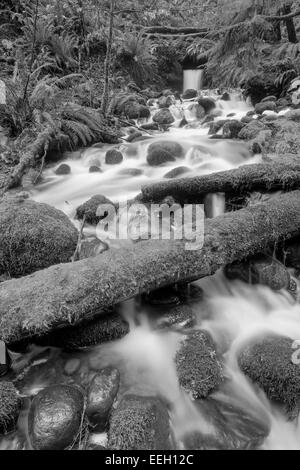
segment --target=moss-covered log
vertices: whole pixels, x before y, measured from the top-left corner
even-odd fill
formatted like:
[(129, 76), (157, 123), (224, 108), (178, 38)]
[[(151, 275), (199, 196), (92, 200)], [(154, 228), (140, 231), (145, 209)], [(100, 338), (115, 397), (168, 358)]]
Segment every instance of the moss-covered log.
[(224, 265), (264, 251), (268, 246), (273, 244), (279, 239), (285, 239), (300, 234), (300, 191), (294, 191), (274, 198), (267, 203), (232, 212), (205, 222), (205, 239), (203, 248), (193, 251), (187, 251), (185, 241), (153, 240), (144, 241), (127, 248), (108, 251), (101, 255), (69, 264), (57, 265), (22, 278), (8, 281), (0, 284), (0, 338), (8, 343), (38, 335), (42, 335), (51, 330), (80, 323), (96, 316), (109, 307), (139, 294), (180, 282), (187, 282), (213, 274)]
[(253, 191), (288, 190), (292, 190), (300, 188), (300, 166), (277, 163), (255, 164), (242, 166), (234, 170), (219, 172), (203, 176), (195, 177), (188, 177), (166, 181), (162, 181), (142, 187), (142, 202), (161, 202), (166, 196), (172, 196), (177, 201), (181, 203), (200, 203), (206, 194), (222, 192), (228, 193), (232, 195), (244, 195)]

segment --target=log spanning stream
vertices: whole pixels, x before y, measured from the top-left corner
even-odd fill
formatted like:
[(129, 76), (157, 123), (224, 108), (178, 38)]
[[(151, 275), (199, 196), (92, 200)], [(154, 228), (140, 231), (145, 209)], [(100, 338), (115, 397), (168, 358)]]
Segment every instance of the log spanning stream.
[[(211, 396), (227, 408), (227, 424), (239, 434), (246, 434), (250, 446), (266, 450), (277, 449), (300, 449), (300, 423), (288, 420), (282, 408), (271, 403), (263, 392), (251, 383), (240, 371), (237, 361), (237, 353), (245, 342), (266, 332), (287, 336), (295, 340), (300, 340), (300, 307), (285, 291), (276, 293), (264, 286), (250, 286), (237, 281), (228, 281), (221, 272), (193, 284), (196, 295), (189, 296), (187, 302), (195, 314), (196, 322), (194, 329), (207, 330), (224, 356), (225, 383)], [(154, 327), (160, 307), (148, 308), (135, 299), (121, 304), (121, 314), (131, 327), (129, 333), (121, 339), (70, 354), (56, 349), (33, 348), (25, 355), (15, 354), (15, 369), (26, 367), (30, 370), (21, 383), (21, 392), (24, 398), (24, 408), (19, 420), (17, 432), (0, 440), (0, 449), (30, 448), (27, 426), (29, 398), (45, 387), (53, 383), (53, 364), (72, 359), (79, 359), (82, 374), (91, 374), (108, 366), (116, 366), (120, 370), (123, 389), (146, 395), (160, 395), (168, 402), (172, 433), (176, 448), (193, 448), (186, 445), (185, 436), (195, 431), (211, 435), (218, 434), (217, 423), (180, 387), (174, 361), (182, 335), (180, 327), (159, 329)], [(234, 169), (242, 165), (259, 162), (259, 156), (252, 157), (244, 144), (237, 141), (208, 139), (208, 126), (200, 124), (188, 101), (182, 105), (177, 102), (170, 108), (176, 120), (168, 133), (158, 134), (150, 140), (120, 144), (124, 159), (119, 165), (105, 165), (105, 155), (110, 146), (95, 146), (84, 151), (79, 159), (72, 156), (65, 161), (71, 168), (71, 175), (57, 176), (52, 168), (46, 169), (44, 182), (32, 191), (32, 198), (39, 202), (45, 202), (62, 210), (79, 226), (75, 218), (75, 208), (95, 194), (102, 194), (114, 201), (121, 201), (133, 198), (140, 192), (142, 186), (162, 179), (165, 174), (179, 166), (185, 166), (191, 176), (200, 176), (218, 171)], [(146, 160), (147, 148), (151, 143), (163, 140), (179, 142), (185, 151), (181, 160), (156, 167), (150, 167)], [(246, 114), (251, 108), (236, 95), (228, 102), (218, 100), (217, 107), (221, 119), (231, 114), (234, 120)], [(214, 216), (224, 212), (224, 199), (221, 193), (213, 198), (209, 215)], [(91, 442), (106, 445), (107, 434), (92, 433), (89, 438)], [(251, 437), (260, 428), (267, 430), (260, 443), (251, 442)], [(103, 172), (89, 173), (90, 165), (100, 165)], [(235, 409), (243, 410), (249, 415), (242, 425), (240, 414)], [(93, 226), (85, 225), (85, 234), (93, 236)], [(182, 129), (178, 125), (184, 116), (188, 123)], [(139, 170), (130, 175), (132, 169)], [(113, 247), (118, 241), (111, 241)]]

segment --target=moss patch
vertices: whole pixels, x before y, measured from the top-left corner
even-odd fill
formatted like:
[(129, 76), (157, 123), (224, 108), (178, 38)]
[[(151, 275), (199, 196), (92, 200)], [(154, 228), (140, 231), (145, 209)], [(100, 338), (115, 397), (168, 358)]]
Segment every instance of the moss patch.
[(0, 434), (5, 434), (13, 430), (16, 425), (19, 414), (20, 406), (20, 399), (17, 393), (17, 391), (12, 383), (4, 381), (0, 382)]

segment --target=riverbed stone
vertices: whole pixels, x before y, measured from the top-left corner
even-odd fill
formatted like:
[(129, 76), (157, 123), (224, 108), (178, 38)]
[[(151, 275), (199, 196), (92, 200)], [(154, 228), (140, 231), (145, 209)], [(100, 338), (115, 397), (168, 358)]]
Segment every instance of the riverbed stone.
[(255, 120), (251, 120), (251, 122), (247, 124), (240, 131), (238, 137), (243, 140), (250, 140), (255, 138), (260, 132), (265, 130), (267, 129), (265, 124), (259, 121)]
[[(284, 405), (289, 415), (293, 417), (298, 416), (300, 408), (300, 378), (299, 355), (294, 347), (294, 342), (291, 338), (272, 334), (263, 337), (254, 339), (242, 347), (238, 355), (238, 364), (243, 373), (248, 377), (263, 390), (271, 401)], [(295, 358), (293, 360), (293, 354), (295, 354)]]
[(125, 395), (111, 415), (108, 436), (108, 448), (111, 450), (128, 450), (132, 451), (137, 450), (165, 450), (170, 448), (169, 439), (170, 432), (168, 411), (166, 407), (160, 399), (155, 397), (148, 397), (133, 395)]
[(196, 98), (198, 94), (197, 90), (193, 89), (189, 89), (185, 90), (182, 96), (182, 98), (187, 100), (190, 99)]
[(267, 101), (269, 102), (264, 101), (266, 102), (261, 102), (255, 105), (255, 113), (259, 115), (263, 114), (263, 112), (267, 110), (270, 111), (276, 111), (276, 103), (273, 101)]
[(216, 350), (215, 344), (207, 331), (197, 330), (190, 333), (184, 337), (175, 358), (176, 367), (180, 384), (185, 391), (191, 394), (194, 399), (202, 398), (206, 398), (209, 394), (218, 389), (223, 380), (223, 375), (222, 366)]
[(172, 96), (163, 96), (159, 98), (157, 102), (158, 106), (160, 109), (169, 108), (172, 104), (173, 103)]
[(239, 133), (243, 128), (246, 125), (237, 120), (230, 120), (226, 122), (223, 127), (223, 136), (230, 139), (234, 139), (238, 138), (239, 134)]
[(208, 114), (212, 112), (216, 107), (216, 103), (214, 99), (210, 98), (206, 98), (200, 97), (198, 100), (198, 104), (204, 108), (206, 114)]
[(95, 195), (76, 209), (76, 217), (82, 221), (84, 217), (86, 222), (93, 225), (97, 225), (104, 216), (98, 216), (97, 213), (99, 206), (104, 205), (113, 205), (112, 201), (111, 201), (103, 195)]
[(109, 415), (118, 392), (120, 380), (120, 374), (117, 368), (107, 367), (99, 372), (93, 379), (89, 387), (88, 393), (86, 413), (90, 424), (94, 431), (100, 432), (104, 432), (107, 426)]
[(93, 165), (89, 167), (89, 173), (101, 173), (102, 171), (102, 170), (99, 166), (95, 165)]
[(71, 167), (67, 164), (61, 164), (56, 168), (55, 173), (57, 175), (67, 175), (71, 173)]
[(65, 364), (64, 369), (64, 373), (68, 376), (73, 376), (79, 369), (81, 365), (81, 362), (79, 358), (72, 358), (74, 359), (69, 359)]
[(168, 108), (164, 108), (166, 109), (162, 109), (155, 113), (154, 117), (153, 115), (153, 120), (154, 122), (164, 126), (165, 125), (169, 125), (175, 122), (175, 119), (172, 114)]
[(147, 154), (147, 161), (150, 166), (159, 166), (168, 162), (172, 162), (184, 155), (183, 154), (183, 148), (179, 143), (171, 141), (160, 141), (154, 143), (149, 146)]
[(194, 114), (195, 118), (198, 120), (200, 120), (204, 118), (205, 114), (205, 110), (202, 106), (197, 103), (191, 103), (188, 108), (189, 111)]
[(121, 152), (115, 149), (111, 149), (106, 152), (105, 159), (105, 163), (108, 165), (114, 165), (122, 163), (123, 159), (123, 156)]
[(190, 168), (183, 166), (179, 166), (181, 167), (177, 167), (171, 170), (164, 175), (164, 178), (169, 179), (174, 179), (184, 175), (190, 172), (191, 171)]
[(19, 415), (20, 410), (21, 400), (15, 387), (12, 382), (2, 381), (0, 383), (0, 434), (6, 434), (14, 430), (16, 426)]
[(159, 315), (155, 324), (156, 328), (160, 329), (169, 328), (190, 328), (196, 325), (196, 314), (190, 306), (182, 304), (183, 305), (168, 306), (160, 307), (157, 312)]
[(56, 330), (36, 340), (36, 343), (45, 346), (50, 346), (62, 348), (66, 350), (71, 351), (112, 341), (124, 337), (129, 331), (128, 323), (124, 321), (120, 315), (116, 312), (112, 312), (96, 318), (89, 322), (84, 323), (80, 325), (72, 327), (68, 327)]
[(12, 277), (22, 276), (33, 272), (56, 264), (69, 262), (76, 248), (78, 237), (78, 233), (75, 227), (64, 213), (57, 209), (48, 205), (29, 200), (18, 200), (18, 198), (4, 197), (0, 203), (0, 274), (9, 273)]
[(225, 400), (209, 398), (205, 400), (197, 400), (195, 404), (198, 409), (202, 417), (214, 427), (215, 432), (211, 434), (205, 434), (198, 431), (187, 433), (183, 438), (184, 445), (186, 450), (252, 450), (259, 449), (269, 434), (270, 430), (270, 424), (267, 414), (258, 416), (241, 407), (232, 404), (229, 400)]
[(63, 450), (73, 444), (80, 430), (84, 408), (84, 397), (81, 391), (77, 388), (66, 385), (54, 385), (39, 392), (33, 400), (31, 406), (28, 419), (29, 435), (32, 446), (36, 450)]

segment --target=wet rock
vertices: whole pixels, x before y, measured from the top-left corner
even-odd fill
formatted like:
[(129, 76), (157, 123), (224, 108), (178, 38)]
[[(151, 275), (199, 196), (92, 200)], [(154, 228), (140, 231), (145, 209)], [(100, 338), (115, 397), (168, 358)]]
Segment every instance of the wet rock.
[(152, 123), (143, 124), (140, 128), (144, 130), (150, 130), (148, 131), (154, 130), (152, 131), (159, 130), (159, 126), (158, 123), (154, 122), (150, 122)]
[(279, 155), (283, 155), (292, 154), (299, 155), (300, 151), (300, 122), (284, 118), (280, 118), (272, 123), (272, 138), (268, 147), (268, 153), (274, 153)]
[(21, 402), (17, 391), (12, 382), (1, 381), (0, 384), (0, 434), (6, 434), (14, 430), (16, 426), (19, 415)]
[(224, 92), (222, 96), (221, 95), (221, 100), (225, 101), (229, 101), (231, 100), (230, 95), (228, 92)]
[(203, 108), (204, 108), (206, 114), (208, 114), (216, 108), (216, 105), (215, 100), (214, 100), (211, 98), (199, 98), (198, 103)]
[(174, 306), (166, 306), (162, 308), (164, 309), (159, 309), (159, 315), (162, 315), (157, 319), (156, 323), (156, 327), (160, 329), (167, 328), (177, 327), (188, 328), (195, 326), (196, 322), (196, 316), (192, 308), (187, 305), (178, 305)]
[(32, 445), (35, 450), (62, 450), (73, 444), (80, 430), (84, 408), (84, 398), (82, 392), (77, 388), (65, 385), (54, 385), (43, 390), (33, 399), (28, 418), (29, 434), (30, 440)]
[(192, 303), (202, 301), (204, 296), (204, 293), (202, 288), (196, 284), (192, 283), (193, 284), (183, 284), (179, 286), (178, 287), (178, 292), (181, 300)]
[(163, 97), (159, 98), (158, 102), (157, 102), (160, 109), (169, 108), (173, 103), (172, 97), (170, 96), (161, 96)]
[(160, 125), (169, 125), (175, 122), (175, 120), (172, 114), (169, 109), (165, 108), (166, 109), (162, 109), (156, 113), (153, 117), (153, 121), (159, 124)]
[(208, 134), (211, 135), (217, 134), (228, 121), (227, 119), (225, 120), (219, 120), (211, 123), (209, 129)]
[(176, 158), (180, 158), (183, 154), (183, 148), (179, 143), (171, 141), (160, 141), (154, 143), (149, 146), (147, 154), (147, 161), (150, 166), (159, 166), (168, 162), (172, 162), (176, 160)]
[(117, 407), (113, 412), (111, 417), (108, 435), (108, 448), (112, 450), (165, 450), (170, 448), (169, 441), (170, 428), (169, 427), (169, 417), (168, 412), (165, 406), (158, 398), (152, 397), (144, 397), (133, 395), (127, 395), (121, 401)]
[(132, 143), (137, 141), (141, 141), (139, 140), (143, 137), (145, 137), (147, 136), (143, 136), (142, 132), (136, 131), (132, 133), (127, 137), (127, 142)]
[(256, 120), (252, 120), (252, 121), (241, 129), (238, 136), (241, 139), (245, 140), (249, 140), (253, 139), (262, 131), (266, 130), (266, 128), (265, 124), (261, 122)]
[(23, 176), (21, 180), (22, 189), (30, 191), (33, 187), (33, 186), (42, 181), (42, 177), (39, 170), (34, 169), (30, 168)]
[(180, 303), (180, 301), (177, 290), (173, 287), (167, 287), (165, 288), (159, 289), (151, 292), (147, 295), (145, 297), (146, 302), (150, 304), (151, 305), (175, 305)]
[(300, 269), (300, 238), (298, 237), (299, 238), (295, 238), (290, 241), (286, 242), (285, 247), (284, 253), (286, 265), (295, 269)]
[(22, 276), (33, 272), (56, 264), (69, 262), (75, 250), (77, 244), (78, 234), (77, 230), (64, 213), (50, 206), (29, 200), (20, 200), (8, 197), (1, 200), (0, 205), (0, 274), (8, 273), (12, 276)]
[(244, 116), (243, 118), (242, 116), (241, 122), (245, 124), (250, 124), (248, 123), (252, 122), (253, 118), (252, 116)]
[(1, 377), (7, 374), (10, 369), (11, 365), (11, 358), (8, 352), (6, 344), (0, 339), (0, 377)]
[(67, 175), (71, 173), (71, 167), (67, 164), (61, 164), (56, 168), (55, 173), (57, 175)]
[(123, 157), (122, 153), (115, 149), (110, 149), (112, 150), (108, 150), (105, 156), (105, 163), (109, 165), (113, 165), (122, 163), (123, 159)]
[(289, 99), (285, 98), (280, 98), (276, 101), (276, 105), (279, 110), (287, 108), (291, 105), (291, 101)]
[(187, 122), (186, 118), (184, 118), (180, 121), (179, 128), (182, 128), (186, 126), (187, 124), (188, 126), (188, 120)]
[(188, 110), (192, 113), (193, 113), (196, 118), (196, 119), (200, 120), (204, 118), (205, 114), (205, 112), (204, 108), (197, 103), (193, 103), (189, 105)]
[(180, 384), (186, 392), (191, 394), (194, 399), (201, 398), (205, 398), (219, 387), (223, 380), (222, 366), (218, 357), (214, 343), (208, 332), (197, 330), (190, 333), (182, 340), (180, 348), (176, 355), (175, 361)]
[(258, 103), (255, 107), (255, 113), (259, 115), (261, 115), (264, 111), (268, 110), (272, 111), (276, 111), (276, 104), (274, 101), (270, 101), (268, 102), (262, 102)]
[(186, 90), (185, 90), (182, 96), (182, 98), (187, 100), (192, 99), (197, 97), (198, 93), (195, 89), (188, 89)]
[(101, 173), (102, 171), (102, 170), (99, 166), (93, 165), (89, 167), (89, 173)]
[(112, 108), (114, 114), (119, 115), (125, 115), (129, 119), (135, 119), (146, 118), (150, 117), (150, 111), (146, 104), (146, 99), (141, 96), (142, 95), (132, 93), (132, 94), (121, 93), (115, 97), (115, 102)]
[(126, 176), (130, 176), (134, 177), (141, 176), (143, 174), (143, 170), (135, 168), (124, 168), (118, 173), (121, 175)]
[(224, 137), (232, 139), (238, 138), (239, 134), (239, 133), (243, 128), (245, 125), (239, 121), (237, 120), (230, 120), (224, 124), (223, 131), (223, 133)]
[(92, 382), (90, 385), (88, 392), (87, 406), (86, 411), (89, 422), (94, 430), (98, 432), (104, 432), (107, 426), (109, 415), (119, 389), (120, 375), (118, 370), (113, 368), (105, 368), (93, 378)]
[[(243, 347), (238, 356), (238, 364), (243, 373), (261, 388), (262, 388), (270, 400), (285, 406), (287, 411), (291, 416), (295, 417), (299, 414), (300, 394), (300, 370), (297, 352), (293, 346), (293, 340), (287, 337), (274, 335), (271, 334), (266, 337), (254, 340)], [(294, 361), (293, 363), (293, 354), (297, 354)]]
[(224, 271), (227, 278), (231, 280), (237, 279), (250, 284), (260, 284), (268, 286), (274, 290), (288, 289), (290, 281), (290, 275), (285, 266), (276, 260), (262, 256), (258, 256), (244, 262), (236, 262), (226, 266)]
[(188, 167), (180, 166), (182, 167), (178, 167), (171, 170), (164, 175), (164, 178), (171, 179), (177, 178), (181, 176), (190, 172), (191, 171)]
[(97, 318), (87, 323), (74, 327), (69, 327), (57, 330), (35, 341), (36, 343), (45, 346), (50, 346), (62, 348), (66, 350), (71, 351), (86, 347), (98, 345), (107, 342), (122, 338), (129, 332), (129, 326), (118, 313), (112, 312)]
[(183, 440), (186, 450), (252, 450), (257, 449), (261, 446), (268, 435), (270, 430), (270, 425), (267, 415), (258, 417), (251, 414), (246, 410), (230, 403), (229, 401), (223, 401), (209, 398), (205, 400), (198, 400), (196, 405), (204, 419), (213, 426), (215, 430), (215, 434), (204, 434), (199, 431), (189, 433), (184, 436)]
[(84, 216), (86, 222), (93, 225), (97, 225), (104, 216), (101, 217), (97, 216), (97, 210), (99, 206), (107, 204), (110, 205), (114, 205), (109, 199), (102, 195), (95, 195), (76, 209), (76, 216), (79, 220), (83, 220)]
[(71, 376), (75, 374), (79, 369), (81, 365), (81, 362), (79, 358), (74, 358), (67, 361), (64, 368), (64, 372), (67, 376)]

